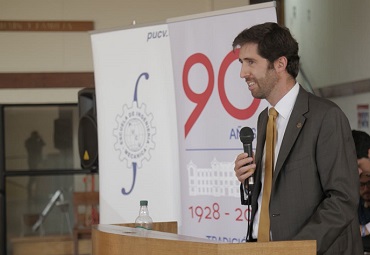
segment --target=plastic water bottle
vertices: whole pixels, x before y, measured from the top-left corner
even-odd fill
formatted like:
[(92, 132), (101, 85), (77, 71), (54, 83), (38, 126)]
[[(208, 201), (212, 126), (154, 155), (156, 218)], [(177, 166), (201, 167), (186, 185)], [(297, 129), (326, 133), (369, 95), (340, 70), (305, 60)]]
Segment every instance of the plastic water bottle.
[(135, 227), (137, 228), (141, 228), (151, 230), (153, 225), (153, 221), (151, 217), (149, 216), (148, 205), (148, 201), (146, 200), (141, 200), (140, 203), (140, 207), (139, 216), (136, 218), (135, 223)]

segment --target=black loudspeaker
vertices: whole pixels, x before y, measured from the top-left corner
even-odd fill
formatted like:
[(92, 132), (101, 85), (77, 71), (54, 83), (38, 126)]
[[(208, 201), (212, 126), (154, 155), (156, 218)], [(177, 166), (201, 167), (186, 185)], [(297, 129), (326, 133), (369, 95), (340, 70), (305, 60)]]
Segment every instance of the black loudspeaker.
[(97, 117), (96, 106), (95, 89), (86, 88), (79, 91), (78, 94), (79, 120), (78, 138), (79, 148), (79, 152), (81, 163), (81, 167), (84, 169), (98, 168), (98, 148), (97, 125)]

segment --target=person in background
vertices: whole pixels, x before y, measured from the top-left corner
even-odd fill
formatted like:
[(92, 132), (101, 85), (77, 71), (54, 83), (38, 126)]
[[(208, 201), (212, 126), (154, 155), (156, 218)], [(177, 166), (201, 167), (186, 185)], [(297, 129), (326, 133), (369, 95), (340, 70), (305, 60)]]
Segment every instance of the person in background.
[(26, 139), (25, 144), (26, 150), (27, 148), (28, 158), (28, 164), (29, 170), (34, 170), (39, 169), (39, 167), (42, 161), (42, 150), (45, 145), (45, 143), (42, 138), (39, 134), (38, 131), (32, 131), (30, 137)]
[(360, 191), (359, 189), (360, 196), (360, 200), (358, 210), (358, 214), (360, 226), (360, 233), (361, 233), (364, 251), (370, 251), (370, 136), (365, 132), (356, 130), (352, 130), (352, 134), (355, 144), (356, 149), (358, 166), (358, 170), (360, 174)]
[(252, 199), (251, 231), (247, 234), (247, 241), (258, 241), (260, 212), (265, 171), (264, 155), (265, 151), (266, 128), (268, 117), (268, 110), (273, 107), (278, 112), (277, 121), (277, 140), (275, 150), (275, 159), (270, 200), (268, 210), (270, 225), (270, 241), (289, 240), (316, 240), (317, 254), (334, 255), (363, 255), (357, 212), (359, 197), (359, 184), (355, 148), (348, 119), (339, 107), (331, 101), (314, 95), (306, 91), (296, 81), (299, 69), (298, 44), (287, 28), (271, 22), (267, 22), (244, 30), (233, 40), (233, 48), (239, 50), (239, 60), (241, 64), (240, 77), (244, 79), (253, 97), (267, 100), (269, 106), (259, 114), (257, 125), (257, 142), (255, 156), (242, 153), (236, 157), (234, 171), (242, 186), (246, 179), (253, 176), (254, 180)]
[[(35, 170), (39, 169), (43, 159), (42, 152), (42, 150), (45, 145), (45, 143), (39, 133), (36, 130), (31, 132), (30, 136), (26, 139), (25, 144), (28, 156), (27, 160), (28, 164), (28, 169), (31, 170)], [(28, 209), (32, 203), (33, 205), (33, 199), (35, 199), (35, 191), (37, 182), (36, 181), (37, 177), (35, 176), (30, 176), (28, 182), (27, 186), (28, 204)]]
[(360, 232), (362, 237), (364, 249), (366, 251), (370, 251), (370, 196), (370, 173), (364, 172), (363, 171), (360, 175), (360, 203), (358, 208), (358, 212), (360, 227)]
[(360, 174), (364, 171), (370, 173), (370, 135), (365, 132), (356, 130), (352, 130), (352, 134), (354, 141), (356, 149), (358, 168)]

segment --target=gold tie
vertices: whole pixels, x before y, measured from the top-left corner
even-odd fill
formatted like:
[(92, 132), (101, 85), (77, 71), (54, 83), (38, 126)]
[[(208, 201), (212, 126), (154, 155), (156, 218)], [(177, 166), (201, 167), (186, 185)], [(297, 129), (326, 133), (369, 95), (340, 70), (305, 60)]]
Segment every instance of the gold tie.
[(276, 123), (276, 118), (278, 114), (274, 108), (269, 108), (269, 117), (267, 125), (266, 138), (265, 174), (264, 179), (264, 184), (262, 201), (262, 205), (260, 211), (260, 219), (258, 232), (258, 236), (257, 240), (260, 242), (266, 242), (270, 241), (270, 227), (269, 206), (271, 190), (273, 170), (274, 168), (274, 155), (277, 134)]

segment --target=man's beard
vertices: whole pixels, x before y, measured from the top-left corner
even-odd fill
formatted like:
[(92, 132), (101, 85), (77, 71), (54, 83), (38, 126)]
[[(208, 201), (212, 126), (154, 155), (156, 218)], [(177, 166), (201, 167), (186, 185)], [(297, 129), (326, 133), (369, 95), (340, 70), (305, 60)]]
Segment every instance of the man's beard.
[(278, 78), (275, 69), (268, 69), (266, 72), (265, 77), (255, 80), (256, 79), (253, 80), (257, 85), (259, 89), (255, 90), (251, 92), (253, 97), (259, 99), (266, 99), (273, 89), (278, 80)]

